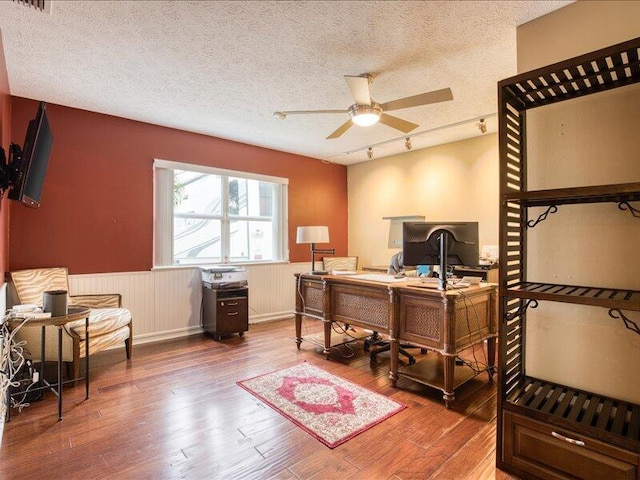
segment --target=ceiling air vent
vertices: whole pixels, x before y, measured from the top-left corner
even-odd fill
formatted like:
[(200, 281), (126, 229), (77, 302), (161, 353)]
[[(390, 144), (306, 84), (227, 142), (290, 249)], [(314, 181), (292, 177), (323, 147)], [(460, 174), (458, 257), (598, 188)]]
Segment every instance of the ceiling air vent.
[(38, 10), (51, 14), (51, 0), (12, 0), (15, 2), (22, 4), (26, 6), (32, 7)]

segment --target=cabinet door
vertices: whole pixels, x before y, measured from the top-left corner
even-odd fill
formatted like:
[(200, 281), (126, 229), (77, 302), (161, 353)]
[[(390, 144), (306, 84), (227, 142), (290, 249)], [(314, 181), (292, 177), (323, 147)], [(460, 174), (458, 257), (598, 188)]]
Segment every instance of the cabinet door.
[(638, 480), (640, 458), (638, 454), (625, 450), (543, 423), (505, 411), (503, 427), (504, 431), (503, 458), (505, 463), (521, 471), (532, 474), (533, 478), (548, 479), (621, 480)]

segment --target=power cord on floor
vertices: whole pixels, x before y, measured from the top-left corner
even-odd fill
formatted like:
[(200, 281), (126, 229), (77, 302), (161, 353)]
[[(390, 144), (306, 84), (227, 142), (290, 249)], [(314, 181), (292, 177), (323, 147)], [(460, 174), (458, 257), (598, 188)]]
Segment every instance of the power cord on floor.
[[(21, 379), (17, 378), (26, 366), (30, 374), (29, 384), (24, 390), (24, 395), (20, 400), (10, 397), (9, 405), (14, 408), (18, 408), (20, 411), (25, 407), (29, 406), (29, 403), (25, 402), (27, 391), (35, 385), (38, 380), (33, 373), (31, 361), (25, 358), (25, 349), (26, 341), (16, 341), (15, 337), (17, 333), (28, 321), (30, 317), (19, 317), (14, 312), (8, 311), (2, 319), (0, 325), (0, 391), (5, 399), (11, 394), (11, 390), (24, 385)], [(21, 320), (21, 322), (12, 328), (9, 328), (9, 320)]]

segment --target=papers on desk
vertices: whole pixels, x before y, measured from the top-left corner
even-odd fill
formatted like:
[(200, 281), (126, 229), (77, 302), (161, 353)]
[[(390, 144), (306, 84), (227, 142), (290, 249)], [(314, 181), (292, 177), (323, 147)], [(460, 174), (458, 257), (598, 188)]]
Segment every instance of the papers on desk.
[(348, 270), (332, 270), (330, 273), (333, 275), (356, 275), (357, 273), (356, 271)]
[(389, 283), (404, 282), (409, 279), (406, 277), (401, 277), (397, 278), (393, 275), (383, 274), (358, 274), (353, 277), (360, 280), (375, 281), (373, 282)]

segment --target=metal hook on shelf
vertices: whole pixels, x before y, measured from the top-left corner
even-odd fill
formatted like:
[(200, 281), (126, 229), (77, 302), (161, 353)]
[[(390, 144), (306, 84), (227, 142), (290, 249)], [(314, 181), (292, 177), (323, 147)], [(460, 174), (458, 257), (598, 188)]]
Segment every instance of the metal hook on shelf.
[(635, 208), (628, 202), (619, 202), (617, 207), (621, 210), (628, 210), (634, 217), (639, 218), (640, 218), (640, 210), (639, 210)]
[(557, 213), (558, 209), (556, 205), (551, 205), (541, 214), (538, 217), (535, 221), (531, 220), (527, 221), (527, 228), (532, 228), (536, 226), (539, 222), (545, 221), (549, 214)]
[(640, 328), (637, 323), (626, 316), (621, 310), (611, 308), (608, 313), (611, 318), (618, 319), (622, 319), (626, 328), (634, 332), (640, 336)]
[(526, 312), (527, 308), (531, 307), (532, 309), (538, 307), (538, 301), (534, 299), (529, 299), (520, 305), (517, 310), (513, 311), (514, 312), (505, 313), (505, 320), (510, 321)]

